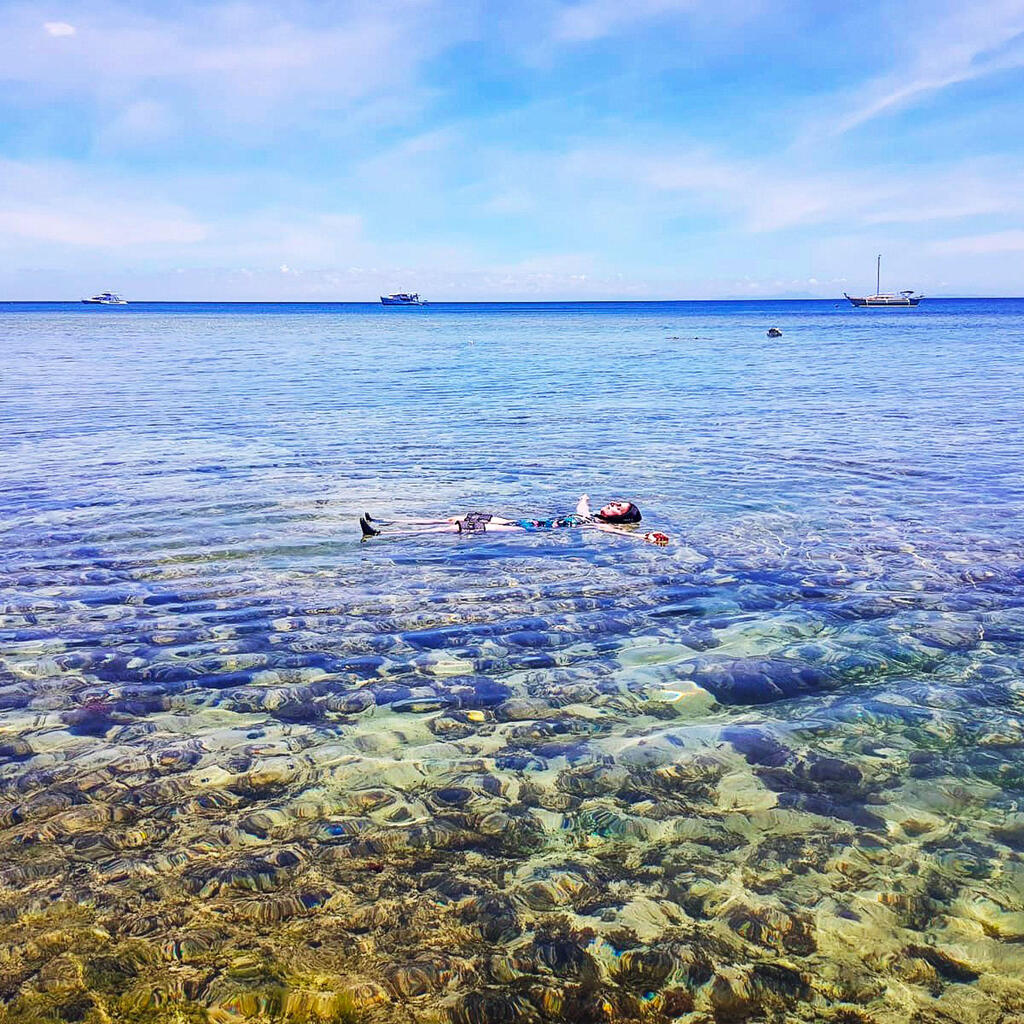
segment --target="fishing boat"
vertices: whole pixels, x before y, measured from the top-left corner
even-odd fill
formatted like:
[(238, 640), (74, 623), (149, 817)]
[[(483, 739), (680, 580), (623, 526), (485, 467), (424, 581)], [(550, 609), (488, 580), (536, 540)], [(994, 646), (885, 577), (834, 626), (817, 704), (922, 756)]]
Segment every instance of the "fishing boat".
[(380, 300), (383, 305), (427, 305), (427, 300), (421, 299), (418, 293), (396, 293), (385, 296), (380, 296)]
[(116, 294), (108, 291), (93, 296), (89, 298), (83, 298), (81, 302), (87, 304), (112, 305), (126, 305), (128, 302)]
[(903, 290), (897, 294), (880, 292), (880, 268), (881, 254), (877, 256), (876, 279), (876, 293), (870, 296), (862, 297), (852, 297), (844, 292), (845, 296), (854, 307), (900, 307), (917, 306), (924, 296), (916, 294), (913, 290)]

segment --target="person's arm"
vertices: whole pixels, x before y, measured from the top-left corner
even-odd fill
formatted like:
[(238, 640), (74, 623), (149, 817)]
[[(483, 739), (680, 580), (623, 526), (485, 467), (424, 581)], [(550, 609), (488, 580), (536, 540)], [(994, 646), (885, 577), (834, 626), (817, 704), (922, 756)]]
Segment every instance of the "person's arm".
[(605, 523), (598, 522), (593, 524), (593, 528), (605, 532), (626, 536), (659, 546), (666, 546), (669, 542), (668, 534), (658, 531), (652, 531), (641, 533), (627, 528)]

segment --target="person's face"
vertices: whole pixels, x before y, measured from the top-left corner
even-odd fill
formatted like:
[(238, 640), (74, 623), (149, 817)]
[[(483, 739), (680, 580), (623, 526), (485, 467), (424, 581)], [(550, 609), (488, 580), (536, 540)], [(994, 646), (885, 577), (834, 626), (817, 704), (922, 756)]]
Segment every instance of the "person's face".
[(608, 503), (599, 510), (599, 515), (615, 517), (625, 515), (629, 511), (630, 503), (625, 501), (614, 501)]

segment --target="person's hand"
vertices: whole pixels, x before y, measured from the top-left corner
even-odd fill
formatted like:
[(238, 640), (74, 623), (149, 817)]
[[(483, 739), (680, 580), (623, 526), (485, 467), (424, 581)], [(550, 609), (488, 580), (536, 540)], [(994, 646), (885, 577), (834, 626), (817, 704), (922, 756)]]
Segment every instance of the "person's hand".
[(590, 516), (590, 499), (588, 494), (582, 494), (577, 503), (576, 510), (576, 515), (586, 516)]
[(654, 531), (643, 534), (643, 539), (647, 542), (655, 544), (658, 546), (666, 546), (669, 542), (669, 537), (665, 533), (657, 531)]

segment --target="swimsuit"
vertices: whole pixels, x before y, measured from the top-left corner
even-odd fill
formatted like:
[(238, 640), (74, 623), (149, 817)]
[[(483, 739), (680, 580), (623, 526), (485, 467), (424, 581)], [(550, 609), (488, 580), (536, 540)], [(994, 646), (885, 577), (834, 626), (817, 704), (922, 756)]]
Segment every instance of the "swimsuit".
[(486, 532), (486, 525), (493, 518), (491, 514), (476, 512), (470, 512), (463, 517), (459, 522), (460, 529), (459, 532), (467, 533), (468, 532)]
[[(569, 515), (539, 519), (525, 519), (513, 520), (511, 524), (530, 531), (572, 527), (580, 527), (594, 522), (595, 518), (591, 516), (582, 516), (574, 513)], [(486, 533), (486, 525), (494, 518), (491, 514), (479, 512), (469, 512), (458, 523), (460, 533)]]
[(515, 520), (514, 524), (526, 530), (531, 530), (551, 529), (567, 527), (578, 527), (593, 521), (592, 517), (586, 517), (575, 514), (571, 515), (541, 519), (523, 519)]

